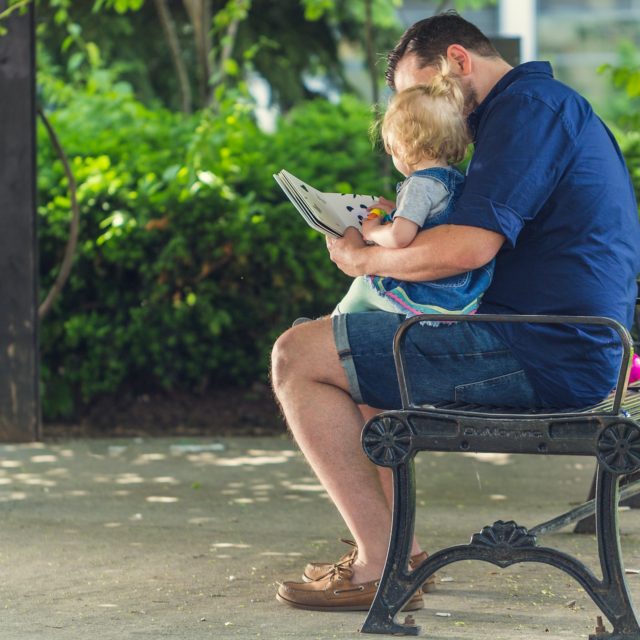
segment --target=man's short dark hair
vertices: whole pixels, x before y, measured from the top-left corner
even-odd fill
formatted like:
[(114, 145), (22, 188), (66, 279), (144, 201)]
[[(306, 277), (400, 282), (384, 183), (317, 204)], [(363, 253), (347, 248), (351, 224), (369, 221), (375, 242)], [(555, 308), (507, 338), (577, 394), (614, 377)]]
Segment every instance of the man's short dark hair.
[(446, 55), (447, 48), (453, 44), (458, 44), (483, 57), (501, 57), (490, 41), (476, 26), (462, 18), (456, 11), (451, 10), (419, 21), (407, 29), (394, 49), (388, 54), (386, 76), (387, 84), (395, 90), (394, 78), (397, 65), (406, 54), (415, 54), (420, 62), (421, 68), (431, 65), (437, 64), (439, 58)]

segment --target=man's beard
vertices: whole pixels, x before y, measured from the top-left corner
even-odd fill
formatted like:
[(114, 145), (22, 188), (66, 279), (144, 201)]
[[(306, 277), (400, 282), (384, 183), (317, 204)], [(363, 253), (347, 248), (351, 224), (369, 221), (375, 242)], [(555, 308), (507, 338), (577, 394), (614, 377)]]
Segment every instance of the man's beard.
[(479, 106), (478, 94), (476, 89), (468, 78), (465, 78), (456, 74), (452, 74), (458, 82), (460, 89), (461, 89), (464, 101), (463, 106), (463, 113), (466, 118)]
[(464, 98), (464, 106), (463, 111), (465, 116), (467, 116), (473, 112), (479, 105), (479, 103), (476, 89), (469, 83), (462, 83), (462, 90)]

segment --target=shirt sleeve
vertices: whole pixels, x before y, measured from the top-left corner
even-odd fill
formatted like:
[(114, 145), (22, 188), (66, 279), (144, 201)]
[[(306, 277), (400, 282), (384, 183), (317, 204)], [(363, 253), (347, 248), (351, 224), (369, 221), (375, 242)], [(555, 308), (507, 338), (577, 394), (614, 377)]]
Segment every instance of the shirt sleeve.
[(422, 227), (430, 216), (437, 214), (445, 207), (449, 196), (449, 191), (440, 181), (427, 176), (410, 177), (403, 183), (398, 195), (394, 217), (403, 217)]
[(537, 98), (526, 95), (517, 94), (497, 98), (485, 115), (477, 132), (477, 146), (469, 167), (464, 189), (449, 220), (450, 224), (476, 226), (497, 232), (505, 236), (509, 246), (514, 247), (523, 225), (534, 219), (558, 184), (571, 159), (576, 142), (576, 135), (567, 124), (565, 110), (559, 112)]

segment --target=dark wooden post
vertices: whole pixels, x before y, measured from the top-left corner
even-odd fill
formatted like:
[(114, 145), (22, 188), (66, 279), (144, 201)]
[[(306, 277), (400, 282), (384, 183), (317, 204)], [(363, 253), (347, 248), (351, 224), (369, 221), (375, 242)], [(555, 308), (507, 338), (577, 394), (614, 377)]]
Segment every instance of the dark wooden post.
[[(37, 252), (35, 206), (35, 38), (33, 10), (31, 6), (25, 14), (15, 13), (4, 23), (9, 33), (0, 37), (0, 441), (32, 441), (40, 436), (40, 409), (38, 385)], [(7, 8), (7, 0), (0, 0), (0, 12)]]

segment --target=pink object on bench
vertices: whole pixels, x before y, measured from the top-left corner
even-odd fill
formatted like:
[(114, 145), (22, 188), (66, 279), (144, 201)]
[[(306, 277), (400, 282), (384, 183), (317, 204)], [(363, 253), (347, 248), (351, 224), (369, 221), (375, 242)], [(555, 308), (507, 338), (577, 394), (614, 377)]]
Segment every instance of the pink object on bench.
[(640, 380), (640, 357), (638, 354), (634, 354), (630, 371), (629, 378), (629, 384)]

